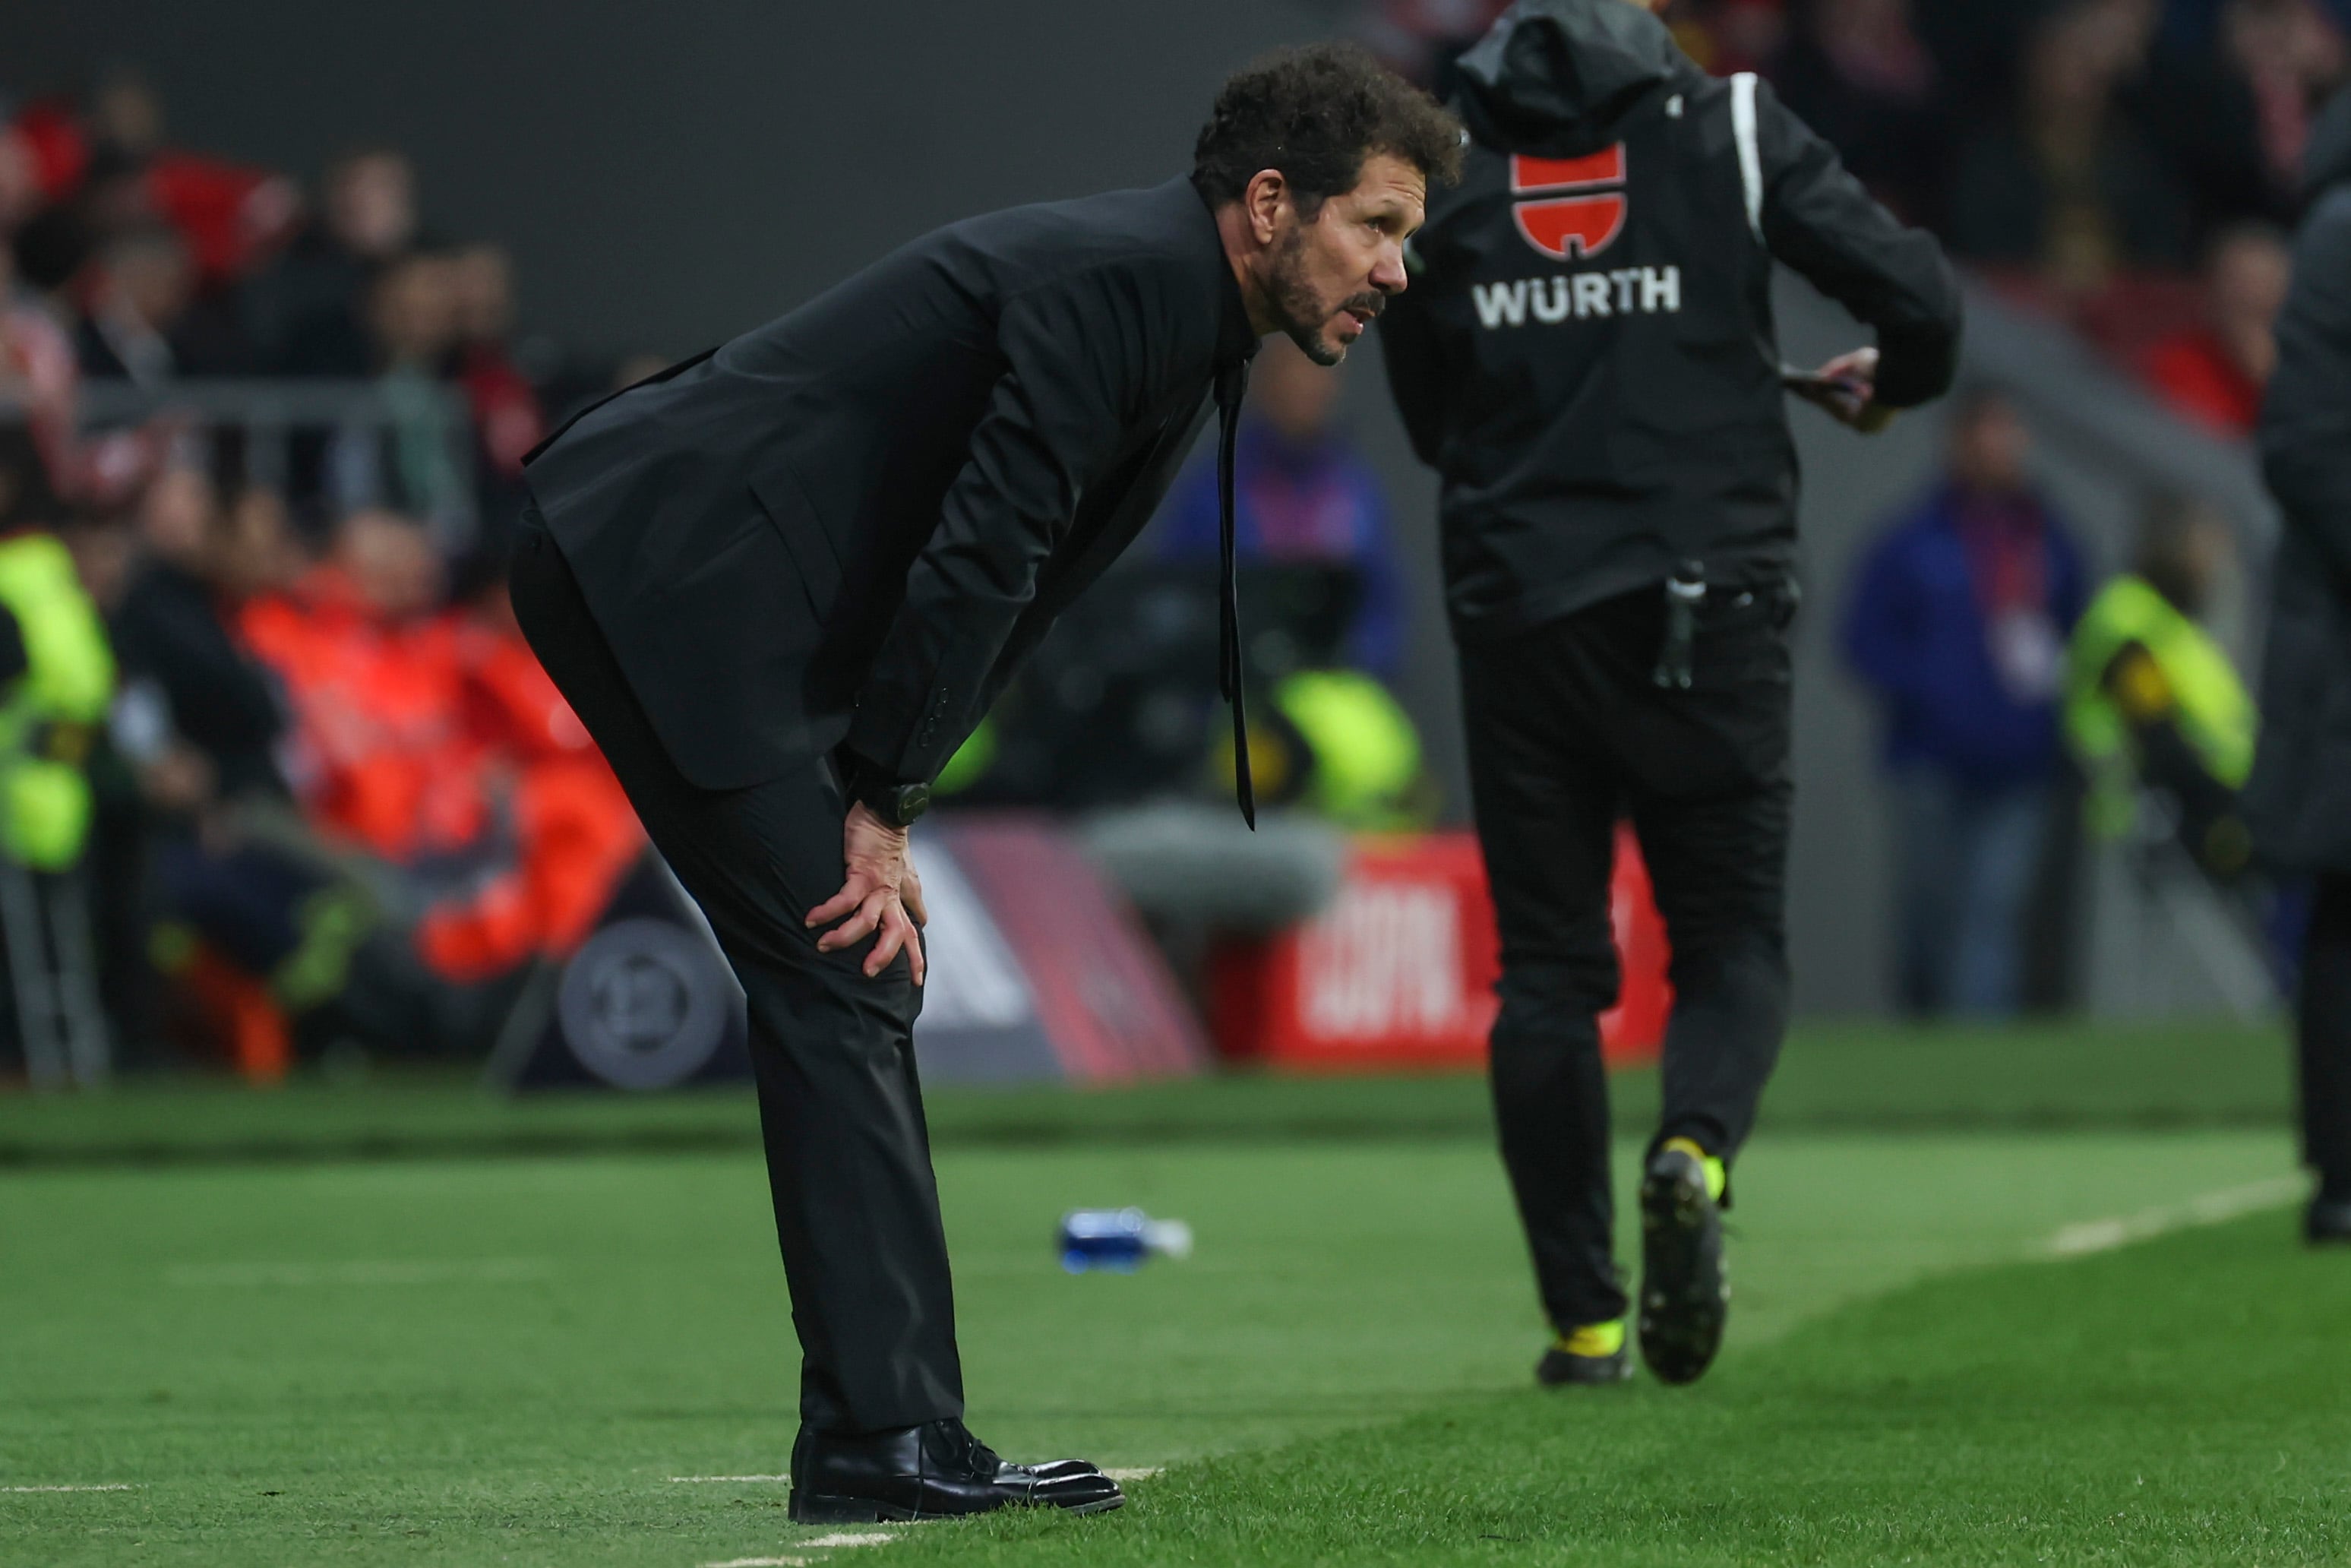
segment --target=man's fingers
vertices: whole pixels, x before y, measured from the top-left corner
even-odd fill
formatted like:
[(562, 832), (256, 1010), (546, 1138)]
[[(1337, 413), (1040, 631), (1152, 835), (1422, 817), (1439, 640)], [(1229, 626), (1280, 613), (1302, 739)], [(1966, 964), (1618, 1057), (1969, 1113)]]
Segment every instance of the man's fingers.
[(880, 933), (863, 966), (865, 974), (870, 977), (878, 977), (903, 949), (906, 948), (914, 940), (914, 929), (902, 906), (893, 904), (884, 912), (880, 927)]
[(872, 935), (879, 928), (891, 903), (891, 895), (885, 887), (870, 893), (852, 916), (820, 937), (817, 946), (820, 952), (835, 951), (851, 946)]
[(810, 927), (829, 924), (842, 917), (860, 906), (874, 891), (870, 880), (862, 873), (852, 873), (841, 892), (808, 914), (805, 925)]
[(910, 863), (900, 886), (901, 900), (916, 928), (925, 927), (927, 924), (927, 913), (919, 879)]

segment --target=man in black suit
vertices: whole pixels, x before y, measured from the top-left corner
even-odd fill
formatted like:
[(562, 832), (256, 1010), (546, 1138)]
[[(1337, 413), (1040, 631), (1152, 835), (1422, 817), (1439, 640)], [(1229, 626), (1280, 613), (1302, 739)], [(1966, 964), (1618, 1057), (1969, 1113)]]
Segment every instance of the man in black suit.
[[(1422, 219), (1427, 179), (1456, 169), (1459, 128), (1431, 101), (1349, 47), (1318, 46), (1272, 57), (1228, 81), (1197, 141), (1193, 174), (1160, 186), (978, 216), (917, 240), (795, 311), (590, 410), (533, 455), (512, 591), (525, 633), (626, 785), (655, 843), (708, 915), (747, 993), (774, 1207), (803, 1356), (800, 1434), (792, 1458), (791, 1517), (814, 1523), (969, 1513), (1022, 1501), (1093, 1511), (1123, 1500), (1091, 1465), (1007, 1466), (966, 1431), (950, 1279), (910, 1036), (924, 978), (922, 893), (907, 860), (907, 834), (935, 778), (1060, 612), (1126, 547), (1152, 514), (1217, 396), (1228, 476), (1232, 423), (1258, 339), (1278, 329), (1322, 363), (1335, 363), (1405, 282), (1401, 246)], [(1228, 476), (1226, 685), (1239, 715)]]

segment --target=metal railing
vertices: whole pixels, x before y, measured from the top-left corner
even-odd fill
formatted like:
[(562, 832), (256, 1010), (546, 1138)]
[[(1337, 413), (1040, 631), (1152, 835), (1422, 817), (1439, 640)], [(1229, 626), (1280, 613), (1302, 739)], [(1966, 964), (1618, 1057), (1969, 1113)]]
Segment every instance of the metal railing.
[[(324, 434), (329, 451), (370, 450), (385, 436), (419, 428), (438, 430), (447, 478), (424, 518), (444, 549), (457, 549), (471, 541), (477, 532), (475, 446), (468, 404), (462, 392), (438, 382), (386, 378), (368, 381), (319, 380), (190, 379), (150, 386), (117, 380), (87, 380), (80, 384), (76, 414), (84, 432), (142, 424), (157, 419), (177, 419), (207, 433), (236, 432), (243, 439), (245, 474), (251, 482), (283, 490), (290, 481), (296, 441), (311, 432)], [(329, 462), (331, 498), (346, 507), (381, 503), (363, 464)]]

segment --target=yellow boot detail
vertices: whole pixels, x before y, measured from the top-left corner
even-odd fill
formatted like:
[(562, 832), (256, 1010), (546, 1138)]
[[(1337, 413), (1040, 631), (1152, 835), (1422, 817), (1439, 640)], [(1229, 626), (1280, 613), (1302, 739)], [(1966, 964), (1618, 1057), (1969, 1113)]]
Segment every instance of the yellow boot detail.
[(1693, 1140), (1684, 1136), (1666, 1140), (1659, 1152), (1671, 1150), (1686, 1153), (1699, 1161), (1704, 1170), (1709, 1197), (1719, 1202), (1727, 1187), (1727, 1173), (1723, 1161), (1709, 1155)]
[(1585, 1357), (1604, 1357), (1615, 1355), (1623, 1349), (1626, 1335), (1625, 1321), (1620, 1318), (1610, 1322), (1583, 1325), (1556, 1338), (1556, 1346), (1562, 1354)]

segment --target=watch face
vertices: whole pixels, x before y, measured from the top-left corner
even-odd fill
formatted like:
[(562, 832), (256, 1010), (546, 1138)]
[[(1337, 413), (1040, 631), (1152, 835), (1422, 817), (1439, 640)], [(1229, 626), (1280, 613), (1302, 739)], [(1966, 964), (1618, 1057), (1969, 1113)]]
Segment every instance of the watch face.
[(928, 785), (917, 783), (902, 787), (894, 792), (895, 816), (900, 826), (909, 825), (925, 811), (930, 801), (931, 791)]

